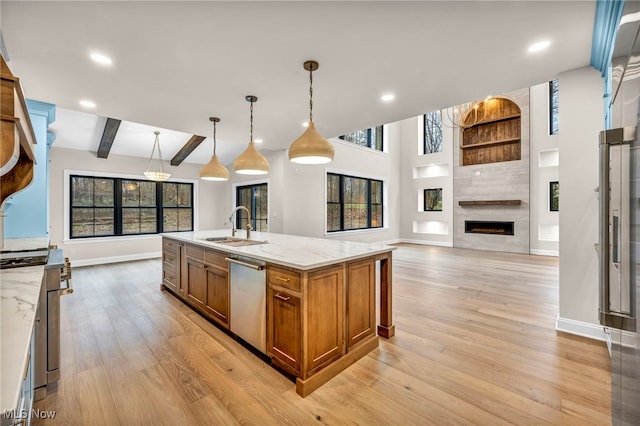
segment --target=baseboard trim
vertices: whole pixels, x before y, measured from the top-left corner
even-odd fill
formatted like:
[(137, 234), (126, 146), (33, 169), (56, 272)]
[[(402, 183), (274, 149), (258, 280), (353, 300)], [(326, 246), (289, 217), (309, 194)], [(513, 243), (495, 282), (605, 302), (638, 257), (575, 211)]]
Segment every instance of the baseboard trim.
[(71, 258), (72, 267), (76, 266), (78, 267), (83, 266), (87, 266), (105, 264), (147, 259), (154, 258), (158, 258), (162, 257), (162, 252), (149, 252), (147, 253), (140, 253), (128, 255), (107, 257), (88, 259), (75, 260)]
[(558, 316), (556, 323), (556, 330), (600, 341), (607, 341), (604, 327), (598, 324), (593, 324), (560, 317)]
[(399, 239), (398, 242), (404, 243), (417, 244), (426, 245), (430, 245), (446, 247), (453, 247), (453, 243), (451, 242), (433, 241), (429, 240), (425, 240), (403, 239)]
[(557, 250), (546, 250), (534, 249), (530, 249), (530, 254), (546, 256), (550, 256), (557, 257), (559, 256), (559, 251)]

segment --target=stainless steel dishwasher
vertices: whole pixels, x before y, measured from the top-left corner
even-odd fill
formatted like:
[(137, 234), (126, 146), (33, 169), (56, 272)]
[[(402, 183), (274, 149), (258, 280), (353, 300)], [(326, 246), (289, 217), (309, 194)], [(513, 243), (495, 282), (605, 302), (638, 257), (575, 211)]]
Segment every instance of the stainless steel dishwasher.
[(240, 256), (230, 256), (225, 259), (229, 262), (230, 270), (230, 331), (266, 355), (266, 278), (265, 263), (252, 258)]

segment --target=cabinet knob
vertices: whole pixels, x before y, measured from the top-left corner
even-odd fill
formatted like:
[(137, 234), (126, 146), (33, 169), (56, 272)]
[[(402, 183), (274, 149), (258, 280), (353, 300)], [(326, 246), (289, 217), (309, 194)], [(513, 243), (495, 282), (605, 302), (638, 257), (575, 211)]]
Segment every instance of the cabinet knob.
[(287, 301), (291, 298), (288, 296), (284, 296), (279, 293), (276, 293), (275, 296), (277, 298), (284, 301)]

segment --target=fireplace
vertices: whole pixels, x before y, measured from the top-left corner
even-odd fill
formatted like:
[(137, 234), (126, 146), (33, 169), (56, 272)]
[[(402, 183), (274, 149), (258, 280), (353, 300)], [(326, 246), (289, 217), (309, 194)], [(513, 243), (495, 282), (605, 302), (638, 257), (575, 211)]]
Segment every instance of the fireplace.
[(514, 222), (500, 221), (465, 221), (465, 233), (485, 234), (496, 235), (514, 235)]

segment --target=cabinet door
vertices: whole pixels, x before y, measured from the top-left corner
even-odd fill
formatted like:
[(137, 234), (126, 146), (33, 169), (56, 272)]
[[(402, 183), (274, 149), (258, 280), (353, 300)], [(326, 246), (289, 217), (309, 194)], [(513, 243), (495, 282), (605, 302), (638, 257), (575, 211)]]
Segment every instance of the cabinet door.
[(228, 273), (227, 271), (210, 266), (208, 266), (206, 270), (207, 281), (206, 286), (207, 293), (206, 298), (206, 311), (215, 319), (227, 327), (229, 322), (228, 316), (229, 310), (229, 288)]
[(301, 303), (300, 298), (283, 291), (278, 291), (269, 286), (268, 290), (267, 301), (268, 322), (267, 339), (268, 352), (275, 364), (289, 372), (297, 375), (300, 370), (301, 338)]
[(176, 251), (170, 250), (165, 247), (162, 254), (163, 258), (163, 284), (167, 287), (174, 292), (178, 292), (179, 270), (179, 266), (180, 262), (179, 255)]
[(205, 264), (189, 258), (186, 259), (186, 272), (187, 278), (186, 295), (187, 301), (199, 307), (203, 308), (205, 304), (207, 293), (206, 295), (207, 285), (207, 273)]
[(342, 265), (309, 273), (308, 277), (307, 294), (307, 323), (305, 332), (307, 348), (305, 356), (306, 371), (301, 372), (304, 379), (343, 354), (344, 344), (344, 337), (343, 326), (345, 305), (344, 304), (344, 269)]
[(354, 262), (347, 265), (347, 349), (369, 336), (374, 335), (376, 330), (375, 319), (375, 261), (372, 259), (369, 260)]

